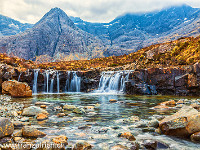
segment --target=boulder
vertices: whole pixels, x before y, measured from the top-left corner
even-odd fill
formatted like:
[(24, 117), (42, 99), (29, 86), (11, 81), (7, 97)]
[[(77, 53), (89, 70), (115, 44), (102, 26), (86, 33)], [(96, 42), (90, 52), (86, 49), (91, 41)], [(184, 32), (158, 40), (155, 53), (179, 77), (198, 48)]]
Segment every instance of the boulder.
[(14, 121), (13, 124), (15, 129), (20, 128), (22, 128), (24, 125), (24, 123), (20, 121)]
[(72, 111), (77, 108), (76, 106), (72, 105), (65, 105), (64, 104), (63, 109)]
[(57, 117), (62, 117), (66, 116), (65, 113), (59, 113), (58, 112)]
[(198, 62), (193, 65), (194, 72), (195, 74), (199, 74), (200, 72), (200, 64)]
[(193, 134), (190, 136), (190, 139), (194, 142), (200, 142), (200, 132), (197, 132)]
[(38, 130), (37, 129), (30, 126), (24, 126), (22, 129), (22, 135), (23, 137), (34, 138), (43, 137), (47, 135), (43, 132)]
[(15, 80), (11, 80), (13, 81), (4, 81), (2, 84), (2, 93), (4, 94), (11, 95), (13, 97), (28, 97), (32, 96), (32, 90), (31, 90), (29, 85), (27, 83), (23, 82), (19, 82)]
[(14, 129), (14, 125), (13, 124), (9, 119), (5, 118), (0, 118), (0, 138), (2, 138), (8, 136), (9, 136), (13, 133)]
[(56, 144), (60, 144), (67, 145), (68, 143), (67, 142), (68, 138), (66, 136), (62, 135), (59, 136), (52, 139), (52, 142)]
[(29, 107), (24, 109), (22, 115), (25, 116), (35, 116), (39, 114), (40, 113), (47, 114), (49, 113), (45, 110), (39, 107), (35, 106), (31, 106)]
[(92, 149), (92, 146), (88, 143), (84, 141), (80, 141), (78, 142), (77, 142), (73, 149), (74, 150), (88, 150)]
[(159, 126), (159, 127), (164, 134), (169, 135), (177, 136), (182, 137), (188, 137), (192, 134), (196, 132), (200, 131), (200, 114), (197, 110), (190, 106), (185, 106), (182, 108), (176, 113), (172, 115), (167, 117), (160, 121)]
[(173, 100), (169, 100), (171, 101), (167, 101), (160, 103), (160, 105), (167, 106), (175, 106), (176, 104), (177, 103)]
[(43, 113), (39, 113), (36, 118), (37, 118), (38, 121), (42, 121), (49, 118), (48, 117), (47, 115)]
[(133, 137), (132, 133), (128, 132), (123, 132), (125, 133), (121, 133), (117, 136), (120, 137), (122, 137), (128, 139), (130, 141), (135, 141), (136, 140), (134, 136)]
[(114, 103), (118, 101), (114, 99), (110, 99), (109, 101), (110, 103)]
[(156, 150), (157, 148), (157, 141), (149, 140), (145, 140), (144, 139), (143, 144), (146, 149), (152, 150)]

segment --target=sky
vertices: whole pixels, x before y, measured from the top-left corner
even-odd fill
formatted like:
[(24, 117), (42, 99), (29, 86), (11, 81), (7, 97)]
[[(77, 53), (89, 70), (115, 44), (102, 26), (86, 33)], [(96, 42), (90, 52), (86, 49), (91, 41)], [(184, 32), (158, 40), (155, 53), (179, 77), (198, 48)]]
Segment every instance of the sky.
[(40, 20), (44, 14), (48, 12), (51, 8), (58, 7), (65, 11), (68, 16), (80, 17), (82, 19), (86, 21), (95, 22), (109, 22), (118, 16), (128, 13), (148, 12), (162, 9), (168, 7), (177, 5), (186, 4), (196, 8), (200, 8), (200, 0), (0, 0), (0, 14), (6, 16), (10, 17), (24, 23), (31, 23), (33, 24)]

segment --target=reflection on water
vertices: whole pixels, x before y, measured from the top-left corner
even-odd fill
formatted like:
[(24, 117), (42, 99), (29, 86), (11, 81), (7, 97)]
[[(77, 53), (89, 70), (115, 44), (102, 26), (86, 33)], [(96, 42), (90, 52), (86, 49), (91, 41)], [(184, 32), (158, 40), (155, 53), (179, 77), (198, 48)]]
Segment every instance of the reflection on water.
[[(162, 135), (158, 135), (156, 136), (152, 133), (143, 133), (142, 129), (134, 128), (132, 127), (132, 123), (126, 124), (118, 120), (122, 120), (132, 116), (137, 116), (143, 120), (150, 120), (153, 115), (168, 115), (172, 114), (178, 110), (174, 109), (162, 112), (158, 112), (151, 108), (155, 106), (164, 101), (167, 101), (171, 99), (175, 100), (186, 99), (198, 99), (194, 97), (187, 97), (165, 96), (134, 96), (128, 95), (106, 94), (91, 93), (93, 94), (75, 93), (65, 93), (63, 94), (39, 94), (35, 95), (31, 98), (28, 99), (18, 98), (12, 100), (20, 103), (24, 103), (26, 107), (38, 101), (43, 101), (53, 104), (48, 106), (47, 110), (49, 114), (49, 118), (47, 121), (39, 122), (34, 118), (30, 121), (32, 125), (38, 125), (49, 128), (45, 130), (49, 135), (58, 134), (64, 134), (73, 142), (81, 139), (85, 140), (89, 140), (93, 139), (93, 144), (97, 146), (103, 142), (110, 145), (115, 144), (121, 142), (117, 136), (120, 132), (128, 131), (137, 133), (138, 131), (140, 135), (137, 135), (136, 139), (159, 139), (170, 145), (173, 149), (180, 149), (180, 147), (184, 147), (186, 149), (196, 149), (199, 145), (191, 142), (180, 139), (173, 138)], [(75, 114), (69, 111), (67, 116), (60, 118), (56, 116), (59, 111), (55, 110), (55, 107), (60, 106), (67, 105), (74, 105), (78, 107), (90, 106), (94, 106), (95, 110), (91, 113), (81, 114)], [(110, 130), (106, 133), (99, 134), (99, 128), (102, 128), (109, 127)], [(89, 124), (91, 126), (90, 130), (79, 129), (80, 126), (84, 126), (88, 127)], [(83, 137), (76, 136), (80, 133), (83, 133), (87, 135)], [(109, 100), (114, 99), (118, 101), (115, 103), (110, 103)], [(113, 130), (112, 127), (117, 127), (118, 129)], [(187, 142), (187, 145), (183, 144)]]

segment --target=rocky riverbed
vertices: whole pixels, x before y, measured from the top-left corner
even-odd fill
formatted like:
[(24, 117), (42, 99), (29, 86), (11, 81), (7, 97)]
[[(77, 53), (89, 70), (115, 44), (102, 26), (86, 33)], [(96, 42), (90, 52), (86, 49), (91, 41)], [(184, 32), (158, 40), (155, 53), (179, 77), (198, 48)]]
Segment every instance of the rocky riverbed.
[[(136, 96), (84, 94), (80, 93), (80, 94), (49, 94), (35, 95), (30, 98), (12, 98), (7, 96), (1, 95), (1, 117), (0, 121), (1, 129), (0, 135), (1, 137), (0, 144), (19, 144), (23, 143), (29, 146), (23, 149), (33, 148), (37, 144), (43, 144), (47, 143), (58, 144), (64, 148), (69, 149), (75, 149), (79, 150), (84, 149), (111, 149), (113, 150), (122, 149), (189, 149), (194, 150), (199, 148), (199, 117), (200, 99), (193, 97), (186, 97), (150, 96)], [(196, 117), (191, 118), (194, 114)], [(181, 110), (181, 117), (179, 114)], [(186, 130), (183, 130), (184, 126)]]

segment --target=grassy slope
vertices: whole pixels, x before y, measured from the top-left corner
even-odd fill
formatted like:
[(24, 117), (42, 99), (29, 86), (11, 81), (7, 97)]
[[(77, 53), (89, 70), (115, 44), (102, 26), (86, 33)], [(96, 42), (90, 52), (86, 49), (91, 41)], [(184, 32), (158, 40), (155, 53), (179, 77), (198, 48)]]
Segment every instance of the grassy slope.
[(64, 70), (83, 70), (100, 69), (104, 70), (106, 68), (111, 70), (117, 67), (123, 66), (123, 69), (133, 69), (133, 66), (139, 68), (159, 67), (180, 66), (191, 65), (199, 61), (200, 59), (200, 36), (196, 38), (191, 37), (178, 39), (178, 40), (166, 43), (153, 45), (150, 46), (142, 49), (134, 53), (128, 54), (130, 55), (114, 56), (103, 58), (99, 58), (88, 60), (84, 60), (63, 62), (59, 62), (47, 63), (39, 64), (38, 67), (43, 68), (52, 68)]

